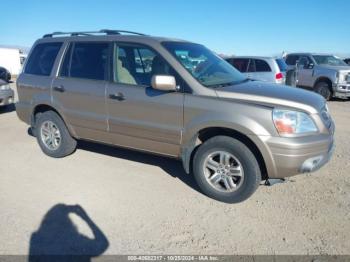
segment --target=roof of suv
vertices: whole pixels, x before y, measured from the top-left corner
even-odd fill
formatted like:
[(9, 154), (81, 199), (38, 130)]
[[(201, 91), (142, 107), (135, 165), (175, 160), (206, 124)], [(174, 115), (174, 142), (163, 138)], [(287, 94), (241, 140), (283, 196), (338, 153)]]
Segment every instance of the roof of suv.
[(291, 53), (287, 54), (287, 56), (292, 55), (300, 55), (298, 56), (302, 55), (306, 56), (321, 55), (332, 55), (334, 54), (322, 53), (317, 53), (305, 52), (301, 52), (299, 53)]
[(265, 56), (231, 56), (224, 59), (233, 59), (237, 58), (239, 59), (243, 58), (248, 59), (274, 59), (272, 60), (276, 59), (277, 59), (277, 58)]
[(39, 41), (42, 42), (49, 42), (58, 40), (63, 41), (70, 40), (68, 41), (85, 40), (92, 41), (97, 40), (101, 41), (102, 40), (110, 40), (129, 41), (138, 42), (136, 41), (145, 42), (150, 41), (161, 42), (168, 41), (185, 42), (189, 42), (184, 40), (180, 39), (164, 37), (159, 37), (142, 34), (128, 31), (118, 30), (101, 30), (99, 31), (73, 32), (56, 32), (44, 35)]

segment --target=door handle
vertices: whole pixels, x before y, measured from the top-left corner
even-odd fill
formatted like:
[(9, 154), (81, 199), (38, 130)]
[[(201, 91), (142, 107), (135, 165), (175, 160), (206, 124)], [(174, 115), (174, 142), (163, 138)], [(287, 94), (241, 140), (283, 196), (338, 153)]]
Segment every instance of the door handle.
[(115, 94), (110, 94), (109, 97), (111, 99), (121, 101), (125, 100), (125, 98), (123, 94), (119, 92)]
[(60, 93), (65, 92), (65, 90), (64, 86), (61, 85), (53, 87), (53, 90), (57, 92), (62, 92)]

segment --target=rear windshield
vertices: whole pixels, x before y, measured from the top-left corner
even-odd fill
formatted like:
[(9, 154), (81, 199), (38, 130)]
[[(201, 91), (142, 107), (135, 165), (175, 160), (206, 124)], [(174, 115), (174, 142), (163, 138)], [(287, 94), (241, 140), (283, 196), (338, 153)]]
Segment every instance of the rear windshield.
[(276, 59), (276, 61), (281, 72), (286, 72), (287, 70), (287, 65), (283, 59)]
[(43, 43), (36, 45), (31, 53), (30, 57), (28, 59), (27, 64), (25, 68), (25, 73), (30, 74), (44, 76), (49, 76), (51, 73), (55, 60), (60, 49), (63, 43), (59, 42), (51, 42), (49, 43)]

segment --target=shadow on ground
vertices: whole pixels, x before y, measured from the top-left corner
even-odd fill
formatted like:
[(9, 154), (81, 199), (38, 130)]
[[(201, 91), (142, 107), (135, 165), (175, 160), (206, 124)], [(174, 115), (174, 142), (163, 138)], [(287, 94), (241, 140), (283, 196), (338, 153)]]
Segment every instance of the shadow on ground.
[[(77, 149), (83, 150), (96, 153), (101, 154), (107, 155), (113, 157), (142, 163), (155, 166), (158, 166), (164, 170), (168, 174), (174, 178), (178, 178), (184, 183), (196, 191), (202, 194), (199, 188), (194, 179), (192, 174), (186, 174), (182, 165), (182, 162), (180, 161), (162, 156), (149, 154), (133, 150), (126, 149), (118, 147), (111, 146), (103, 144), (96, 143), (80, 140), (78, 143)], [(31, 128), (28, 128), (27, 132), (29, 136), (35, 137)]]
[(177, 160), (161, 156), (149, 154), (127, 149), (116, 147), (95, 143), (84, 141), (78, 141), (78, 149), (84, 150), (92, 152), (106, 155), (114, 157), (128, 160), (142, 163), (155, 166), (158, 166), (164, 170), (168, 174), (174, 178), (178, 178), (179, 179), (188, 186), (200, 193), (201, 192), (194, 179), (192, 174), (186, 174), (182, 165), (182, 162)]
[[(82, 207), (78, 205), (72, 206), (61, 204), (57, 204), (47, 212), (42, 221), (39, 229), (31, 235), (29, 255), (29, 262), (56, 262), (60, 261), (71, 262), (69, 261), (86, 262), (91, 261), (92, 258), (102, 255), (108, 247), (109, 245), (108, 239), (88, 215)], [(90, 238), (80, 233), (77, 227), (71, 219), (70, 214), (77, 216), (87, 225), (93, 234), (93, 238)]]
[(11, 105), (4, 106), (0, 106), (0, 114), (6, 113), (10, 113), (16, 110), (15, 105), (16, 104), (9, 104)]

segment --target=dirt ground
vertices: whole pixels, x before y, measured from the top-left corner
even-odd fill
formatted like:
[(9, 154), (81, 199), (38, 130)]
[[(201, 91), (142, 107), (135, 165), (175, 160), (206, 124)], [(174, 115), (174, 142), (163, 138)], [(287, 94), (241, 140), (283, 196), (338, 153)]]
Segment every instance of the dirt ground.
[(336, 150), (330, 163), (316, 173), (297, 176), (269, 187), (262, 185), (250, 199), (240, 204), (233, 205), (217, 202), (200, 193), (191, 176), (186, 175), (182, 168), (181, 163), (173, 160), (126, 150), (88, 143), (80, 143), (76, 153), (63, 159), (51, 159), (41, 152), (35, 138), (28, 134), (28, 126), (18, 120), (14, 108), (0, 111), (0, 254), (28, 254), (72, 251), (77, 253), (92, 249), (95, 256), (102, 254), (313, 254), (350, 254), (350, 101), (331, 101), (329, 106), (336, 125)]

